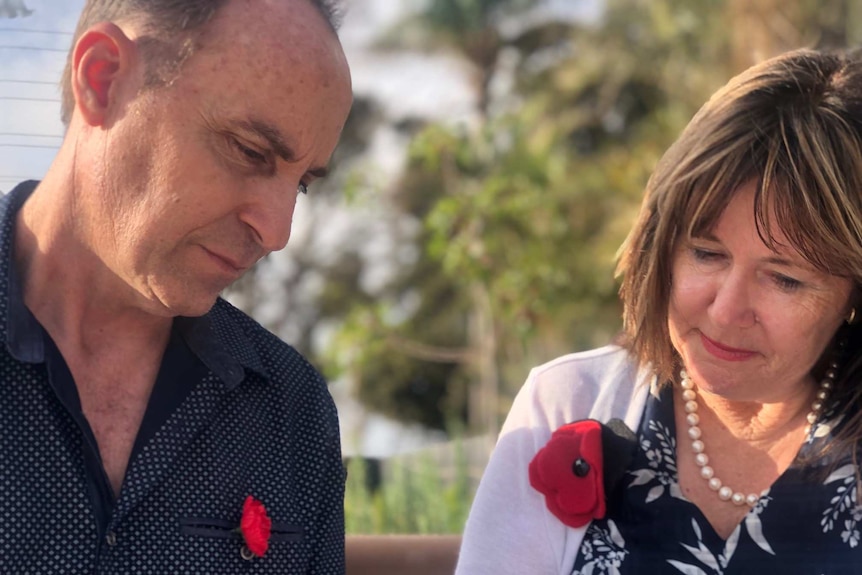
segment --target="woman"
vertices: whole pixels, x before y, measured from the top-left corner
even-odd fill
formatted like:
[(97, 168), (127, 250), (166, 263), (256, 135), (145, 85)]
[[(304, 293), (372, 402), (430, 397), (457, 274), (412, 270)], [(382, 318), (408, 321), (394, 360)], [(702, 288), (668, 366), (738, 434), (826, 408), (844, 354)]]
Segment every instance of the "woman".
[[(789, 53), (756, 66), (735, 78), (708, 101), (661, 160), (648, 185), (639, 220), (620, 253), (625, 344), (566, 356), (534, 369), (514, 403), (480, 486), (465, 531), (457, 574), (806, 573), (862, 573), (862, 511), (856, 509), (857, 450), (862, 431), (862, 388), (859, 384), (862, 354), (856, 320), (862, 274), (862, 64), (856, 54), (825, 54), (807, 50)], [(602, 472), (602, 458), (564, 461), (564, 484), (547, 485), (567, 436), (586, 442), (587, 433), (565, 424), (589, 418), (603, 422), (620, 417), (638, 437), (620, 480), (599, 491), (595, 505), (573, 486)], [(580, 505), (585, 517), (566, 515)]]

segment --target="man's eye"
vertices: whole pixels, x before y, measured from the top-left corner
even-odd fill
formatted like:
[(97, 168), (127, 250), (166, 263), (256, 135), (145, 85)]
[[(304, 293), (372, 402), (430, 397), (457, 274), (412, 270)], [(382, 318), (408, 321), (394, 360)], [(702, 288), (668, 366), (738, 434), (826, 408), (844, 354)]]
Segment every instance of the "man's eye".
[(233, 139), (233, 143), (239, 152), (244, 155), (247, 159), (253, 163), (266, 163), (266, 159), (265, 155), (255, 150), (244, 145), (235, 139)]
[(308, 186), (305, 182), (301, 182), (298, 184), (297, 193), (300, 194), (307, 194), (308, 192)]

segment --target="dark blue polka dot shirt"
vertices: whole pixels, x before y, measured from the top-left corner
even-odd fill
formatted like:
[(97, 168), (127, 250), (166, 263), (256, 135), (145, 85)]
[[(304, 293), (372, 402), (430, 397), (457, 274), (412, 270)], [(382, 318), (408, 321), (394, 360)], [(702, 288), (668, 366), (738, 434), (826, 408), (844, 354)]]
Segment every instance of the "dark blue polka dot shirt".
[[(73, 382), (60, 353), (25, 307), (11, 261), (15, 214), (37, 184), (26, 181), (0, 201), (0, 318), (0, 340), (5, 342), (0, 355), (0, 574), (277, 574), (344, 574), (343, 470), (336, 410), (324, 380), (297, 352), (222, 299), (203, 318), (177, 318), (118, 498), (111, 492)], [(238, 529), (244, 501), (249, 494), (262, 501), (272, 521), (272, 535), (265, 556), (248, 558)]]

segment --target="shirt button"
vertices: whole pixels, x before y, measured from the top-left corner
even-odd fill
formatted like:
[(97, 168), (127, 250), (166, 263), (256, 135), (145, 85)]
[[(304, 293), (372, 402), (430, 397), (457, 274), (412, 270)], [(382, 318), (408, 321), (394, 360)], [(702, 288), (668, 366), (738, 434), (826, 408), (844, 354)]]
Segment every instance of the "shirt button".
[(113, 547), (115, 546), (117, 542), (115, 533), (112, 531), (107, 533), (105, 539), (108, 546)]

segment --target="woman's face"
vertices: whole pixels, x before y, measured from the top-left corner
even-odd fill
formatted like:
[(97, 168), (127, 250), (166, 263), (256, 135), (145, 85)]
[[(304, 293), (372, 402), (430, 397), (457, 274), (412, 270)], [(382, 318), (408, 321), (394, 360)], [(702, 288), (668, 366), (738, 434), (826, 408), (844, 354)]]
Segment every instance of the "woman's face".
[(676, 249), (672, 269), (672, 285), (668, 322), (671, 340), (693, 380), (701, 389), (731, 400), (764, 403), (781, 402), (810, 383), (810, 371), (850, 311), (851, 280), (817, 271), (787, 242), (781, 230), (772, 230), (780, 245), (775, 252), (765, 245), (757, 233), (754, 215), (754, 183), (739, 188), (709, 235), (682, 242)]

